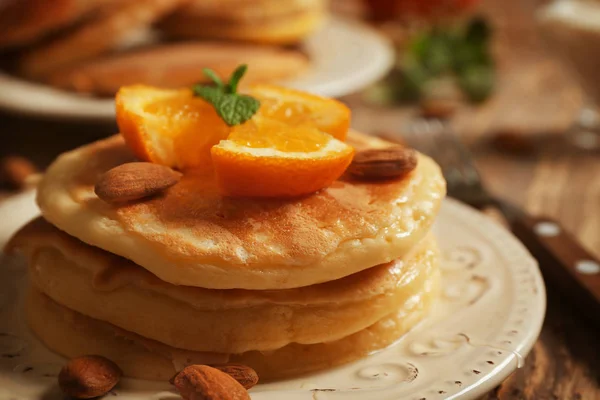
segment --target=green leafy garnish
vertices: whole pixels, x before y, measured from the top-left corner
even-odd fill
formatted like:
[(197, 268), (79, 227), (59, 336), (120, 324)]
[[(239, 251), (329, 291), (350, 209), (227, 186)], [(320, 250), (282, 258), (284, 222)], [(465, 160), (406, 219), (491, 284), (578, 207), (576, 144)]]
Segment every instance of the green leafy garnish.
[(222, 81), (213, 70), (206, 68), (203, 69), (204, 74), (214, 82), (214, 85), (205, 85), (199, 84), (194, 86), (193, 91), (195, 96), (202, 98), (211, 104), (226, 124), (230, 126), (242, 124), (251, 118), (258, 110), (260, 106), (260, 102), (255, 98), (250, 96), (237, 93), (238, 86), (241, 79), (247, 71), (247, 65), (240, 65), (232, 74), (227, 85)]
[(486, 100), (493, 92), (495, 80), (495, 72), (494, 63), (490, 51), (491, 29), (483, 18), (475, 18), (465, 26), (436, 26), (415, 35), (399, 54), (398, 67), (382, 82), (368, 93), (373, 100), (385, 103), (404, 102), (414, 102), (437, 95), (430, 91), (438, 87), (437, 83), (441, 81), (453, 83), (469, 101), (477, 103)]

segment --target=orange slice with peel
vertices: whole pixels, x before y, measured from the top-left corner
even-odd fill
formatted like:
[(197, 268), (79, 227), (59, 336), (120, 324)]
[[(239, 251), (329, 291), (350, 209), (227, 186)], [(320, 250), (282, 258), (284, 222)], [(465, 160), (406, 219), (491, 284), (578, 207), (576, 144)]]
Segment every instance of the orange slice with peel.
[(222, 141), (211, 149), (213, 164), (219, 188), (225, 195), (245, 197), (294, 197), (308, 194), (328, 186), (343, 174), (353, 158), (354, 151), (352, 147), (307, 123), (292, 125), (273, 118), (259, 115), (242, 125), (234, 126), (227, 140)]
[(265, 84), (257, 84), (249, 87), (247, 93), (261, 101), (260, 115), (267, 116), (287, 123), (291, 125), (297, 125), (305, 123), (312, 123), (321, 130), (340, 140), (345, 140), (350, 124), (350, 110), (346, 105), (336, 100), (317, 96), (301, 91)]
[(116, 96), (116, 111), (117, 123), (121, 133), (128, 145), (139, 159), (178, 168), (200, 167), (210, 164), (210, 148), (221, 140), (227, 138), (231, 129), (217, 114), (212, 105), (200, 98), (194, 96), (191, 90), (186, 89), (176, 90), (165, 90), (142, 85), (121, 87)]
[[(210, 149), (230, 134), (236, 127), (228, 127), (217, 114), (211, 105), (202, 99), (194, 96), (190, 89), (166, 90), (142, 85), (121, 87), (116, 97), (117, 124), (128, 145), (141, 160), (148, 161), (182, 169), (206, 166), (211, 162)], [(261, 107), (253, 119), (260, 116), (285, 124), (292, 128), (300, 126), (312, 126), (340, 140), (344, 140), (350, 123), (350, 111), (343, 103), (294, 90), (268, 85), (254, 85), (245, 90), (248, 94), (261, 100)]]

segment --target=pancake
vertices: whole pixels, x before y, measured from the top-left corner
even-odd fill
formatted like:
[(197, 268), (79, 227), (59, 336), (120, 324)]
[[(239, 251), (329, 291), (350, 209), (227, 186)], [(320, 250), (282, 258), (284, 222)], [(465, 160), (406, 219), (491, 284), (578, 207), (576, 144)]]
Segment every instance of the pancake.
[[(112, 167), (135, 159), (120, 137), (116, 136), (63, 154), (49, 168), (39, 187), (37, 199), (44, 218), (60, 229), (89, 244), (129, 259), (152, 272), (162, 280), (173, 284), (209, 288), (279, 289), (305, 286), (337, 279), (403, 257), (425, 236), (434, 220), (445, 191), (445, 184), (437, 164), (424, 155), (419, 155), (419, 166), (403, 180), (361, 182), (346, 177), (314, 195), (290, 200), (281, 199), (271, 200), (222, 197), (218, 192), (213, 177), (186, 170), (182, 180), (159, 197), (120, 206), (112, 206), (102, 201), (94, 194), (93, 186), (99, 175)], [(381, 141), (352, 134), (358, 145), (381, 145)]]
[(73, 31), (64, 34), (49, 43), (33, 49), (25, 54), (19, 65), (20, 72), (27, 77), (38, 79), (61, 68), (65, 68), (81, 62), (86, 61), (116, 48), (131, 35), (137, 33), (146, 27), (188, 1), (189, 0), (138, 0), (115, 2), (114, 6), (97, 15)]
[(189, 5), (178, 10), (158, 25), (168, 35), (180, 38), (206, 38), (236, 40), (274, 44), (292, 44), (298, 42), (318, 28), (324, 22), (326, 5), (325, 0), (291, 0), (287, 1), (273, 0), (193, 0)]
[(10, 0), (0, 3), (0, 48), (23, 46), (39, 40), (58, 30), (74, 23), (102, 5), (116, 0)]
[[(38, 188), (37, 201), (44, 217), (55, 226), (82, 241), (131, 260), (163, 280), (172, 284), (217, 289), (282, 289), (306, 286), (338, 279), (380, 264), (404, 257), (429, 231), (445, 193), (445, 184), (438, 165), (428, 157), (419, 154), (417, 168), (401, 180), (366, 182), (345, 177), (317, 193), (297, 199), (266, 199), (228, 198), (220, 195), (212, 176), (193, 171), (185, 171), (181, 181), (160, 196), (133, 203), (117, 206), (106, 204), (94, 194), (94, 184), (102, 172), (135, 159), (119, 135), (61, 155), (49, 168)], [(386, 142), (351, 132), (349, 142), (359, 148), (385, 146)]]
[(120, 87), (140, 83), (160, 87), (180, 88), (201, 82), (206, 83), (210, 81), (201, 72), (203, 68), (209, 68), (215, 71), (218, 76), (229, 76), (241, 63), (250, 66), (244, 78), (245, 83), (272, 82), (296, 76), (308, 67), (308, 60), (301, 52), (294, 50), (245, 44), (210, 42), (189, 42), (187, 43), (170, 43), (150, 48), (111, 56), (82, 63), (53, 73), (46, 79), (51, 85), (79, 92), (100, 95), (114, 95)]
[(409, 308), (392, 313), (369, 327), (354, 334), (332, 342), (307, 345), (291, 344), (275, 351), (266, 352), (252, 351), (240, 354), (229, 355), (225, 354), (192, 352), (174, 348), (119, 329), (107, 323), (96, 320), (73, 311), (56, 303), (35, 289), (30, 290), (27, 307), (27, 317), (31, 328), (41, 341), (52, 350), (66, 357), (73, 357), (89, 354), (103, 355), (118, 364), (126, 376), (154, 380), (167, 380), (184, 367), (191, 364), (217, 364), (229, 362), (245, 364), (255, 369), (263, 382), (332, 367), (358, 359), (393, 343), (403, 334), (419, 322), (428, 312), (433, 302), (436, 287), (432, 287), (432, 293), (424, 292), (414, 298)]
[(433, 237), (428, 237), (405, 259), (374, 267), (336, 281), (295, 289), (260, 291), (234, 289), (222, 290), (177, 286), (163, 282), (142, 268), (125, 259), (85, 244), (53, 227), (42, 219), (37, 219), (21, 230), (11, 241), (9, 249), (19, 249), (27, 253), (30, 279), (33, 286), (60, 304), (90, 317), (104, 321), (123, 329), (177, 348), (224, 353), (240, 353), (252, 350), (265, 351), (276, 350), (291, 343), (310, 344), (335, 341), (366, 328), (389, 314), (391, 310), (405, 309), (420, 293), (432, 291), (431, 287), (438, 273), (438, 255)]

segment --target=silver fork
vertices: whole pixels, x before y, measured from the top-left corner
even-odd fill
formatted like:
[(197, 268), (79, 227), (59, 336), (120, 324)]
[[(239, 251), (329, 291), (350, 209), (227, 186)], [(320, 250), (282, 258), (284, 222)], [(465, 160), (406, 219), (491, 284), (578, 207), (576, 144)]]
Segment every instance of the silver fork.
[(454, 133), (448, 123), (439, 119), (420, 118), (412, 121), (400, 136), (411, 146), (435, 159), (441, 167), (448, 186), (448, 195), (479, 209), (492, 207), (500, 211), (508, 222), (513, 232), (537, 259), (547, 280), (551, 280), (581, 307), (592, 319), (594, 323), (600, 326), (600, 262), (596, 259), (579, 244), (574, 237), (564, 230), (557, 221), (544, 217), (533, 217), (511, 204), (490, 194), (484, 185), (470, 152)]

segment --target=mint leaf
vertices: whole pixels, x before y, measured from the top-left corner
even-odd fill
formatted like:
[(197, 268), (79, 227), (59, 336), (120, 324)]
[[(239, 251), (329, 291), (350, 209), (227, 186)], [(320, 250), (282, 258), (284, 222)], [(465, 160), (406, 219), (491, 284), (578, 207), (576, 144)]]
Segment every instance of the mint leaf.
[(247, 70), (247, 66), (245, 63), (244, 65), (240, 65), (232, 74), (228, 85), (229, 93), (236, 93), (239, 82)]
[(490, 42), (492, 31), (485, 19), (479, 18), (473, 18), (468, 24), (460, 26), (437, 26), (416, 34), (404, 47), (399, 56), (399, 63), (395, 71), (386, 78), (383, 84), (391, 86), (391, 89), (376, 91), (378, 96), (389, 98), (398, 102), (415, 101), (425, 96), (429, 82), (438, 79), (453, 79), (470, 101), (481, 102), (491, 95), (494, 89), (495, 79), (495, 65), (490, 49)]
[(230, 126), (242, 124), (251, 118), (258, 110), (260, 106), (260, 102), (256, 99), (250, 96), (233, 94), (225, 94), (217, 102), (215, 108), (219, 116)]
[(218, 88), (223, 88), (224, 84), (222, 80), (218, 77), (214, 71), (208, 68), (203, 68), (203, 73), (209, 78), (216, 84)]
[(492, 68), (488, 66), (472, 66), (460, 72), (458, 81), (460, 86), (472, 102), (480, 102), (489, 97), (493, 90), (494, 84), (494, 73)]
[(217, 113), (223, 120), (226, 124), (230, 126), (242, 124), (251, 118), (260, 109), (260, 101), (250, 96), (238, 94), (237, 89), (241, 79), (247, 71), (247, 65), (240, 65), (232, 74), (227, 84), (224, 84), (222, 80), (210, 69), (204, 69), (204, 72), (217, 86), (195, 85), (193, 88), (194, 95), (202, 98), (212, 105)]
[(193, 89), (194, 95), (202, 98), (208, 102), (214, 105), (224, 94), (223, 90), (217, 87), (209, 86), (196, 85)]

